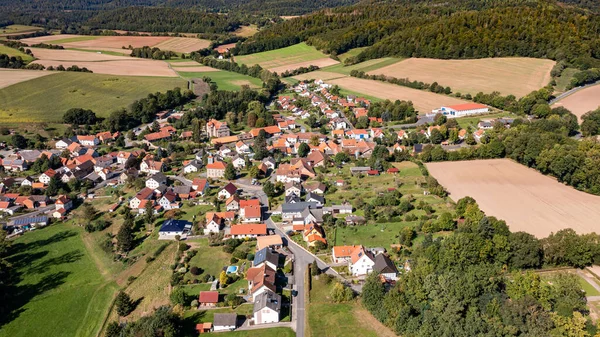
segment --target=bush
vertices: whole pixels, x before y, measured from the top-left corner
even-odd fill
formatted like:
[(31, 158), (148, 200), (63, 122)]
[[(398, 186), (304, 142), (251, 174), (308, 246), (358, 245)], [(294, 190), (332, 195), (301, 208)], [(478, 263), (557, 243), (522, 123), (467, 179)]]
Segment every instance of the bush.
[(251, 253), (248, 253), (246, 257), (247, 260), (249, 261), (253, 261), (255, 257), (255, 254)]
[(189, 247), (186, 243), (179, 243), (179, 245), (178, 250), (181, 252), (183, 252), (190, 248)]
[(192, 299), (190, 306), (193, 308), (197, 308), (199, 304), (198, 301), (199, 300), (194, 299), (193, 301)]
[(212, 276), (209, 274), (204, 274), (202, 278), (202, 280), (204, 283), (209, 282), (212, 280)]
[(202, 274), (203, 270), (202, 269), (195, 266), (194, 266), (190, 268), (190, 272), (191, 274), (196, 276)]
[(239, 260), (235, 257), (231, 257), (230, 262), (232, 264), (234, 264), (238, 262)]
[(234, 252), (235, 249), (236, 248), (228, 245), (226, 245), (223, 247), (223, 251), (226, 253), (231, 254)]

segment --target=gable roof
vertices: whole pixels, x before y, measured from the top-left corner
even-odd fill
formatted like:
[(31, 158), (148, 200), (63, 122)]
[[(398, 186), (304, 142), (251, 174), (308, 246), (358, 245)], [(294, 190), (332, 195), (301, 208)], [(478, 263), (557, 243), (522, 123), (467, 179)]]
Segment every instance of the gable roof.
[(225, 170), (226, 166), (224, 162), (219, 161), (215, 161), (215, 162), (206, 166), (207, 169), (214, 169)]
[(159, 231), (160, 232), (182, 232), (187, 227), (191, 228), (192, 223), (184, 220), (180, 220), (168, 219), (162, 225)]
[(281, 296), (273, 292), (266, 291), (256, 296), (254, 304), (253, 311), (255, 313), (264, 309), (268, 308), (279, 313), (281, 309)]
[(226, 191), (230, 194), (236, 194), (238, 189), (233, 183), (229, 182), (228, 184), (224, 186), (221, 190), (225, 190)]
[(255, 266), (259, 265), (264, 262), (269, 262), (276, 266), (279, 264), (279, 254), (274, 252), (270, 249), (270, 248), (266, 247), (261, 249), (255, 254), (255, 257), (253, 261), (253, 266)]
[(235, 313), (215, 313), (214, 315), (213, 322), (213, 326), (237, 326), (237, 314)]
[(389, 257), (384, 254), (378, 254), (375, 258), (375, 263), (373, 269), (376, 272), (384, 274), (391, 273), (398, 273), (398, 271), (396, 267), (393, 262), (389, 259)]
[(218, 303), (219, 299), (219, 292), (217, 291), (200, 291), (198, 301), (201, 303)]
[(262, 250), (267, 247), (275, 245), (282, 245), (283, 243), (282, 238), (278, 235), (273, 234), (275, 235), (271, 235), (261, 236), (257, 238), (257, 248)]

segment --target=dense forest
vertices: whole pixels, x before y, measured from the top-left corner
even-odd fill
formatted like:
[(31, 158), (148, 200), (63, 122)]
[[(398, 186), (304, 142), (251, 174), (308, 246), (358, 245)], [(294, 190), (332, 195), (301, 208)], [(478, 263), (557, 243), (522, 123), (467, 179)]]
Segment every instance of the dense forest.
[(357, 56), (347, 59), (347, 64), (385, 56), (448, 58), (476, 58), (510, 56), (521, 56), (547, 58), (564, 61), (584, 69), (598, 65), (600, 56), (600, 17), (577, 8), (560, 5), (552, 0), (499, 1), (448, 1), (434, 6), (427, 2), (403, 2), (364, 4), (322, 11), (306, 16), (283, 22), (261, 31), (248, 41), (239, 43), (233, 53), (244, 54), (278, 48), (303, 41), (335, 56), (357, 47), (369, 47)]

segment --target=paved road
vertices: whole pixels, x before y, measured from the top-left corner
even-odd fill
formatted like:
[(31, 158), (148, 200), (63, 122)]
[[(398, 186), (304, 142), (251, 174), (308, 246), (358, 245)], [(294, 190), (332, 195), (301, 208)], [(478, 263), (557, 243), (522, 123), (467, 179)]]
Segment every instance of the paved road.
[(600, 81), (597, 81), (597, 82), (574, 88), (561, 94), (555, 98), (551, 100), (550, 100), (548, 104), (551, 105), (559, 101), (564, 98), (573, 94), (588, 87), (593, 86), (600, 84)]
[(336, 277), (341, 277), (336, 271), (332, 269), (324, 262), (297, 244), (292, 240), (268, 217), (265, 221), (267, 227), (285, 239), (287, 239), (287, 247), (294, 255), (294, 280), (295, 290), (297, 291), (292, 308), (293, 315), (292, 320), (296, 322), (296, 337), (304, 337), (305, 333), (305, 317), (306, 313), (305, 292), (306, 291), (304, 282), (309, 263), (317, 262), (318, 267), (326, 273)]
[(250, 181), (243, 179), (237, 179), (234, 183), (237, 187), (243, 189), (244, 193), (242, 194), (248, 194), (258, 198), (263, 206), (269, 206), (269, 201), (267, 196), (262, 189), (262, 185), (252, 185)]

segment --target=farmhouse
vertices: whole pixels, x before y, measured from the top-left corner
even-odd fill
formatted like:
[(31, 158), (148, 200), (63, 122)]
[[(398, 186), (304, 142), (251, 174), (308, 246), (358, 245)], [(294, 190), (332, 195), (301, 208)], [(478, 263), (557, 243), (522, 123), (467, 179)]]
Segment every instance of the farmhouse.
[(485, 105), (476, 103), (464, 103), (466, 104), (461, 104), (449, 106), (443, 106), (439, 109), (432, 110), (433, 114), (441, 113), (446, 116), (450, 118), (461, 117), (470, 115), (486, 113), (489, 112), (489, 108)]

